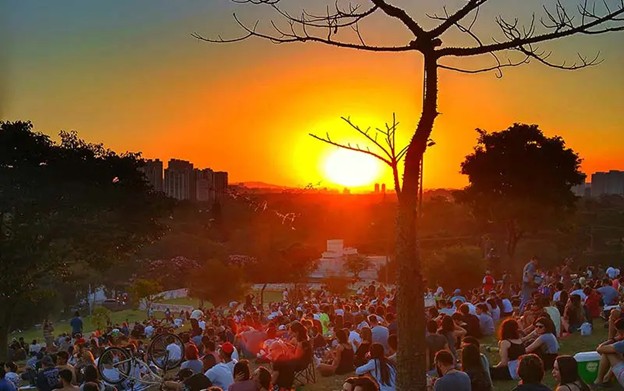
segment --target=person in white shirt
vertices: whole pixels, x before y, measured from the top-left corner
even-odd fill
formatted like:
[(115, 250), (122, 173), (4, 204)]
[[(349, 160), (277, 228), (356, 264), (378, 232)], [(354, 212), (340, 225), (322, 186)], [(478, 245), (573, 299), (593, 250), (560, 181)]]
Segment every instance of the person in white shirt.
[(147, 338), (151, 338), (152, 337), (155, 330), (155, 328), (150, 324), (149, 324), (145, 327), (144, 331), (145, 335)]
[(234, 347), (230, 342), (225, 342), (218, 351), (222, 361), (205, 372), (205, 376), (209, 378), (213, 385), (220, 387), (224, 390), (228, 389), (230, 385), (234, 383), (233, 373), (234, 367), (237, 361), (232, 359), (232, 354), (234, 351)]
[(349, 329), (350, 330), (348, 338), (348, 342), (352, 345), (354, 353), (357, 349), (362, 342), (362, 339), (359, 333), (355, 330), (354, 330), (351, 322), (345, 322), (345, 328)]
[[(170, 336), (167, 340), (168, 346), (167, 344), (166, 350), (168, 354), (167, 357), (167, 361), (170, 363), (177, 363), (183, 359), (182, 349), (179, 345), (175, 343), (175, 339)], [(167, 365), (171, 367), (173, 365)]]

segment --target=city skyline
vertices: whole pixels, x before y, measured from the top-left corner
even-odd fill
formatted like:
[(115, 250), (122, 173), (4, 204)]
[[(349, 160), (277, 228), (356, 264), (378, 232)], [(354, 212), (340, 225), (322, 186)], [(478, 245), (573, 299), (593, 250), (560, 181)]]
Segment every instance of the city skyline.
[[(50, 3), (10, 0), (2, 11), (4, 52), (0, 64), (3, 68), (1, 118), (32, 120), (36, 127), (50, 134), (62, 129), (76, 129), (87, 141), (100, 142), (116, 150), (132, 150), (167, 160), (174, 157), (227, 168), (234, 182), (261, 181), (295, 187), (328, 180), (323, 164), (334, 149), (310, 138), (307, 133), (330, 134), (338, 141), (360, 141), (339, 116), (349, 116), (360, 126), (382, 127), (396, 112), (399, 123), (398, 142), (403, 145), (411, 136), (420, 112), (421, 89), (420, 57), (407, 54), (382, 54), (343, 50), (315, 45), (275, 45), (257, 40), (228, 45), (214, 45), (197, 41), (190, 34), (236, 36), (240, 33), (229, 16), (237, 10), (246, 21), (267, 17), (266, 11), (254, 6), (247, 11), (225, 0), (188, 3), (183, 7), (163, 0), (126, 2), (86, 3), (67, 0)], [(574, 58), (577, 51), (590, 55), (601, 52), (602, 64), (572, 73), (550, 69), (535, 62), (516, 69), (508, 69), (500, 80), (492, 74), (468, 75), (440, 72), (440, 113), (433, 137), (436, 144), (426, 153), (424, 183), (427, 188), (460, 188), (468, 182), (459, 172), (459, 164), (476, 143), (475, 127), (493, 131), (505, 129), (514, 122), (537, 123), (547, 136), (559, 135), (584, 158), (583, 171), (587, 173), (624, 168), (624, 136), (620, 106), (624, 99), (624, 54), (621, 35), (613, 34), (596, 39), (577, 37), (546, 46), (558, 60)], [(516, 15), (523, 21), (530, 19), (530, 4), (493, 4), (483, 9), (484, 35), (495, 35), (491, 22), (497, 14)], [(405, 33), (395, 26), (381, 31), (377, 21), (366, 30), (371, 39), (401, 39)], [(390, 182), (389, 170), (385, 171), (371, 182)], [(422, 5), (425, 10), (436, 10), (431, 2)], [(293, 8), (300, 8), (302, 0), (291, 1)]]

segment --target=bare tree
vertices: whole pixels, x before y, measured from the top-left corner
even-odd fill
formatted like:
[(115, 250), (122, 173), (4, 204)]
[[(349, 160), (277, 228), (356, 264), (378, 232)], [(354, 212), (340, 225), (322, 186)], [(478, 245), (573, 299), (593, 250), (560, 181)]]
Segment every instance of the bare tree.
[[(437, 116), (438, 74), (439, 69), (467, 73), (494, 71), (500, 77), (504, 68), (517, 66), (533, 60), (554, 68), (572, 70), (592, 66), (600, 63), (599, 56), (587, 57), (579, 54), (575, 62), (556, 62), (551, 59), (551, 53), (540, 47), (543, 43), (576, 35), (597, 35), (624, 30), (624, 0), (585, 0), (569, 1), (555, 0), (541, 11), (541, 17), (535, 15), (525, 24), (499, 16), (495, 20), (501, 36), (486, 40), (477, 33), (476, 27), (480, 11), (490, 0), (465, 0), (459, 8), (450, 11), (444, 6), (438, 13), (425, 16), (436, 25), (428, 30), (414, 17), (423, 13), (411, 13), (385, 0), (361, 0), (357, 3), (337, 1), (320, 14), (303, 10), (295, 15), (286, 8), (286, 0), (231, 0), (244, 5), (270, 7), (275, 13), (275, 19), (269, 20), (265, 29), (259, 22), (247, 23), (234, 13), (234, 20), (243, 31), (241, 36), (229, 39), (218, 36), (211, 39), (195, 33), (197, 39), (215, 43), (237, 42), (251, 38), (261, 38), (278, 44), (297, 42), (316, 42), (332, 46), (379, 52), (416, 52), (422, 54), (424, 84), (422, 112), (414, 133), (406, 149), (399, 151), (395, 157), (404, 157), (405, 162), (402, 183), (399, 179), (398, 172), (394, 172), (394, 183), (399, 202), (396, 235), (396, 257), (399, 269), (398, 286), (398, 331), (401, 341), (398, 354), (398, 390), (422, 390), (426, 389), (423, 290), (417, 235), (417, 211), (420, 180), (420, 166)], [(374, 15), (386, 16), (390, 22), (402, 24), (410, 32), (410, 39), (393, 45), (377, 45), (365, 40), (362, 25)], [(491, 66), (475, 69), (457, 66), (447, 61), (453, 58), (466, 58), (487, 55), (493, 60)], [(467, 46), (447, 46), (444, 41), (452, 30), (458, 31), (472, 43)], [(350, 149), (358, 149), (368, 154), (368, 149), (336, 144), (328, 136), (324, 141)]]

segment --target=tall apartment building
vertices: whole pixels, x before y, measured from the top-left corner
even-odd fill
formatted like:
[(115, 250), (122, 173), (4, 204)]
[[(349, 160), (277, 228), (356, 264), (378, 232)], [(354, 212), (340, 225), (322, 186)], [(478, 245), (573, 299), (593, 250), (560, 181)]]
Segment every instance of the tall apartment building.
[(145, 175), (148, 182), (152, 187), (155, 191), (162, 192), (163, 190), (163, 162), (158, 159), (153, 160), (149, 159), (145, 161), (145, 165), (140, 169)]
[(608, 172), (597, 172), (592, 174), (591, 183), (591, 193), (592, 197), (598, 197), (602, 195), (624, 195), (624, 171), (612, 170)]
[(221, 195), (226, 193), (228, 186), (228, 174), (227, 172), (223, 172), (217, 171), (218, 172), (214, 172), (214, 187), (216, 194)]
[(175, 159), (171, 159), (168, 164), (168, 168), (164, 170), (164, 191), (167, 196), (180, 200), (196, 200), (196, 179), (193, 164), (187, 161)]
[(208, 168), (200, 170), (195, 168), (196, 190), (196, 200), (202, 202), (213, 202), (215, 199), (214, 176), (214, 171)]

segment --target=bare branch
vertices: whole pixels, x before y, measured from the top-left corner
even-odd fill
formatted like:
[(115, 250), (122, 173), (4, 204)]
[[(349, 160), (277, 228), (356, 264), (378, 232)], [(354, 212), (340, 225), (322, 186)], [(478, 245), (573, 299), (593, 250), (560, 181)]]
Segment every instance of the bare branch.
[[(365, 44), (358, 23), (381, 8), (376, 5), (360, 12), (359, 6), (350, 5), (348, 10), (341, 9), (337, 2), (333, 11), (328, 8), (326, 15), (315, 15), (303, 10), (301, 17), (296, 17), (279, 7), (280, 0), (231, 0), (238, 3), (270, 6), (281, 18), (283, 22), (287, 25), (287, 29), (282, 28), (273, 20), (269, 21), (274, 33), (258, 31), (259, 20), (255, 22), (252, 26), (242, 22), (237, 14), (233, 14), (234, 20), (245, 33), (238, 37), (226, 39), (220, 36), (213, 38), (206, 37), (196, 32), (192, 34), (193, 38), (212, 43), (230, 43), (243, 41), (252, 37), (260, 38), (278, 44), (296, 42), (317, 42), (332, 46), (379, 52), (396, 52), (416, 50), (408, 44), (400, 46), (378, 46)], [(339, 30), (347, 27), (354, 30), (359, 42), (345, 42), (333, 39)], [(388, 6), (384, 1), (376, 0), (382, 4)]]
[(417, 38), (425, 36), (425, 32), (420, 26), (412, 17), (408, 15), (406, 11), (400, 8), (390, 4), (384, 0), (369, 0), (378, 7), (385, 13), (389, 16), (399, 19), (414, 35)]
[(470, 74), (483, 73), (493, 71), (497, 73), (498, 78), (502, 77), (502, 68), (515, 67), (524, 64), (528, 63), (531, 56), (525, 53), (525, 57), (521, 60), (514, 62), (509, 59), (507, 63), (501, 63), (498, 57), (494, 56), (497, 62), (497, 64), (490, 67), (479, 68), (473, 69), (468, 69), (439, 64), (439, 68), (443, 69), (457, 72)]
[(469, 0), (465, 6), (461, 8), (455, 13), (444, 18), (442, 23), (427, 33), (433, 37), (438, 37), (458, 22), (465, 18), (468, 14), (474, 10), (478, 10), (480, 6), (489, 0)]
[[(548, 21), (541, 20), (541, 25), (551, 31), (540, 34), (535, 34), (534, 17), (529, 28), (518, 28), (518, 20), (508, 21), (500, 17), (496, 20), (506, 40), (501, 42), (495, 42), (491, 44), (465, 48), (459, 47), (450, 47), (437, 50), (438, 56), (472, 56), (491, 53), (506, 50), (518, 50), (526, 54), (525, 51), (529, 52), (531, 57), (547, 65), (561, 67), (543, 60), (543, 56), (533, 49), (532, 45), (577, 34), (600, 34), (618, 31), (624, 31), (624, 24), (617, 23), (624, 21), (624, 1), (620, 2), (616, 10), (606, 6), (606, 12), (601, 15), (595, 10), (595, 2), (591, 10), (587, 1), (577, 7), (582, 22), (575, 24), (575, 19), (563, 5), (560, 1), (556, 1), (554, 10), (545, 9), (546, 16)], [(580, 68), (596, 64), (596, 61), (581, 61)], [(568, 66), (561, 69), (569, 69)]]
[(363, 153), (374, 157), (382, 161), (387, 165), (391, 166), (391, 161), (388, 160), (380, 155), (373, 152), (367, 149), (363, 149), (358, 146), (354, 147), (348, 144), (343, 144), (336, 142), (332, 141), (329, 137), (324, 138), (311, 133), (309, 133), (310, 136), (318, 140), (328, 144), (333, 145), (337, 147), (349, 150)]

